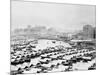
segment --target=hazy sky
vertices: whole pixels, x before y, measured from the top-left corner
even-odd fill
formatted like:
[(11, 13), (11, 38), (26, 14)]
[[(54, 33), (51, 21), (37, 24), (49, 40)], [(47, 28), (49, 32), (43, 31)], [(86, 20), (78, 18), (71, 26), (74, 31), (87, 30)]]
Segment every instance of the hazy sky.
[(58, 30), (68, 32), (68, 31), (72, 31), (82, 29), (83, 25), (87, 24), (91, 24), (91, 25), (95, 26), (95, 6), (89, 5), (78, 5), (62, 4), (46, 3), (32, 2), (28, 2), (16, 1), (12, 1), (11, 4), (11, 30), (15, 29), (16, 28), (24, 28), (28, 26), (26, 25), (33, 25), (31, 26), (39, 25), (49, 27), (53, 27), (57, 29)]

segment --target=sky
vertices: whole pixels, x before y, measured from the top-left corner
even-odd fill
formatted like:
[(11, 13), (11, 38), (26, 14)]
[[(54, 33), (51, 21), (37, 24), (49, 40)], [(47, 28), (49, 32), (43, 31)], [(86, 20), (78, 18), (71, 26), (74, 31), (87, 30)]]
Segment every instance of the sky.
[(76, 5), (70, 4), (51, 3), (35, 2), (30, 2), (26, 1), (28, 2), (20, 1), (11, 1), (11, 30), (13, 30), (17, 28), (25, 28), (28, 26), (26, 25), (31, 25), (32, 27), (37, 26), (46, 26), (47, 28), (51, 27), (54, 28), (59, 31), (64, 32), (69, 32), (74, 31), (81, 30), (83, 26), (84, 25), (91, 24), (89, 25), (95, 26), (96, 22), (95, 24), (95, 6), (91, 5), (78, 5), (74, 4)]

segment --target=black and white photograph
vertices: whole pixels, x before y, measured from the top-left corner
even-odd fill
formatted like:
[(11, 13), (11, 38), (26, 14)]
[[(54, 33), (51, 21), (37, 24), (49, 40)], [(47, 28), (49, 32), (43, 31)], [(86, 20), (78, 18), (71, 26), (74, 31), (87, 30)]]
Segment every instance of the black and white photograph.
[(96, 70), (96, 7), (95, 5), (75, 4), (60, 3), (46, 2), (33, 1), (15, 0), (11, 0), (11, 14), (10, 37), (10, 74), (13, 75), (32, 74), (45, 73), (64, 72), (81, 71)]

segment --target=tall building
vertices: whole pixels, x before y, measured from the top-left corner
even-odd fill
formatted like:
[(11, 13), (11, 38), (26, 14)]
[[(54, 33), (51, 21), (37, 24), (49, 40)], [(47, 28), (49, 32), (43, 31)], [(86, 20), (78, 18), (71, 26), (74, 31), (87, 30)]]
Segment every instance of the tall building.
[(96, 31), (95, 27), (93, 27), (90, 25), (85, 25), (84, 27), (83, 25), (83, 30), (82, 30), (78, 33), (74, 35), (73, 34), (73, 39), (85, 40), (90, 39), (95, 39), (96, 37)]
[(95, 28), (90, 25), (85, 25), (83, 28), (83, 35), (88, 38), (94, 38), (94, 33), (95, 35), (94, 29)]

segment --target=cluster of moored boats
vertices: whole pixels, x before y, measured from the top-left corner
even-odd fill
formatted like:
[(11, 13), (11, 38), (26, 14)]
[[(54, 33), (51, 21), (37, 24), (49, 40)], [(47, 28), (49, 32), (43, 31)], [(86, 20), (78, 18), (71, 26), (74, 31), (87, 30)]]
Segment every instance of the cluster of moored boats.
[[(69, 71), (80, 70), (94, 70), (96, 66), (95, 61), (96, 54), (95, 52), (95, 48), (88, 48), (90, 47), (86, 48), (78, 49), (77, 47), (75, 48), (76, 47), (73, 48), (70, 44), (52, 40), (43, 40), (46, 41), (47, 41), (45, 45), (43, 45), (44, 43), (42, 40), (42, 43), (38, 42), (38, 40), (36, 41), (37, 40), (33, 41), (35, 40), (31, 41), (27, 41), (26, 43), (26, 41), (19, 43), (18, 42), (13, 44), (11, 44), (11, 74), (14, 75), (18, 74), (33, 73), (41, 73), (56, 72), (60, 71), (61, 72)], [(84, 65), (85, 65), (85, 67), (81, 66)], [(67, 44), (68, 46), (64, 45)], [(50, 42), (50, 46), (49, 44)]]

